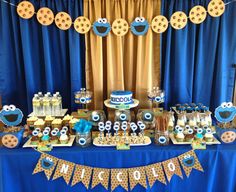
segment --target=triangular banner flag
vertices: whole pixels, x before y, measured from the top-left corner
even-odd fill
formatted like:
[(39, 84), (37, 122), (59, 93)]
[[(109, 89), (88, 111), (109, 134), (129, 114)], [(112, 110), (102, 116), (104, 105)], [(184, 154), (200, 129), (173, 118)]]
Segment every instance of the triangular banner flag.
[(128, 169), (129, 177), (130, 187), (132, 191), (134, 187), (138, 184), (139, 184), (145, 188), (147, 188), (146, 179), (145, 168), (143, 167), (135, 167), (137, 168), (132, 168)]
[(170, 182), (171, 179), (174, 174), (175, 174), (182, 178), (183, 180), (183, 177), (179, 162), (178, 163), (178, 158), (174, 158), (167, 160), (163, 162), (162, 163), (162, 164), (164, 168), (165, 173), (169, 182)]
[(187, 176), (188, 178), (189, 176), (190, 175), (193, 168), (200, 171), (203, 171), (203, 169), (194, 151), (192, 150), (190, 151), (189, 151), (183, 154), (178, 157), (181, 164)]
[(126, 169), (111, 169), (111, 189), (112, 191), (117, 187), (120, 185), (122, 187), (127, 191), (128, 191), (128, 170)]
[(72, 186), (73, 186), (78, 183), (81, 182), (84, 184), (87, 189), (88, 189), (90, 181), (92, 174), (92, 168), (87, 166), (78, 165), (77, 164), (73, 175)]
[(92, 188), (94, 188), (96, 186), (101, 183), (101, 185), (105, 187), (105, 189), (109, 190), (108, 189), (108, 186), (110, 173), (110, 169), (96, 168), (94, 168), (93, 171), (92, 184)]
[(35, 174), (43, 171), (45, 174), (48, 180), (49, 180), (57, 163), (58, 159), (50, 155), (43, 153), (42, 155), (41, 153), (40, 159), (39, 159), (37, 164), (33, 172), (33, 174)]
[(157, 164), (153, 164), (145, 167), (146, 173), (148, 177), (148, 181), (151, 189), (156, 180), (157, 182), (157, 180), (164, 184), (166, 184), (166, 181), (163, 169), (161, 165), (161, 163), (155, 163)]
[(66, 183), (69, 184), (73, 171), (75, 164), (71, 162), (59, 159), (58, 164), (56, 168), (56, 170), (53, 176), (53, 180), (54, 180), (60, 177), (63, 177)]

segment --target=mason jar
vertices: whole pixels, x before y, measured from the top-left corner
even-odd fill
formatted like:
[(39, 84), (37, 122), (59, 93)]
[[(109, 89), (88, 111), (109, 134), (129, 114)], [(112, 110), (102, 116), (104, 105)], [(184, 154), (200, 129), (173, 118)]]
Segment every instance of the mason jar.
[(168, 145), (169, 143), (169, 134), (168, 130), (166, 131), (161, 131), (155, 130), (155, 136), (154, 138), (155, 144), (160, 145)]
[(81, 133), (77, 132), (76, 135), (76, 143), (77, 145), (82, 147), (86, 147), (90, 145), (92, 140), (91, 136), (91, 132)]

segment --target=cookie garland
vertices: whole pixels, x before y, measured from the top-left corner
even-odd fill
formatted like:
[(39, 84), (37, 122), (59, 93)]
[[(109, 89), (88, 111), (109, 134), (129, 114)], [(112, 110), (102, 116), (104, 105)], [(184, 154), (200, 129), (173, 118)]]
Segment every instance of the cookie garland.
[(208, 11), (209, 15), (211, 15), (213, 17), (218, 17), (222, 15), (224, 13), (225, 9), (225, 5), (223, 1), (221, 0), (211, 0), (208, 5)]
[(112, 30), (115, 35), (119, 36), (123, 36), (127, 33), (129, 29), (129, 25), (127, 21), (121, 18), (119, 19), (117, 19), (113, 21), (112, 26)]
[(187, 25), (187, 17), (185, 13), (181, 11), (178, 11), (173, 14), (172, 15), (170, 21), (171, 26), (175, 29), (177, 30), (182, 29)]
[(52, 11), (52, 10), (46, 7), (43, 7), (39, 9), (37, 13), (37, 19), (40, 24), (47, 26), (52, 24), (54, 20), (54, 15)]
[(198, 5), (196, 6), (195, 6), (190, 10), (189, 17), (190, 21), (195, 24), (199, 24), (203, 22), (206, 19), (207, 13), (206, 9), (202, 6)]
[(166, 31), (168, 27), (168, 21), (166, 17), (161, 15), (157, 15), (159, 16), (154, 17), (152, 21), (151, 26), (152, 30), (157, 33), (162, 33)]
[(76, 18), (74, 22), (74, 29), (79, 33), (83, 34), (87, 33), (90, 29), (91, 28), (91, 24), (90, 20), (86, 17), (82, 16), (80, 16)]
[(32, 18), (35, 13), (35, 11), (34, 7), (32, 3), (28, 1), (23, 1), (19, 3), (17, 7), (17, 12), (20, 17), (24, 19), (28, 19)]
[(58, 12), (56, 16), (55, 17), (55, 23), (58, 28), (62, 30), (67, 30), (71, 27), (72, 23), (72, 20), (69, 14), (65, 12)]

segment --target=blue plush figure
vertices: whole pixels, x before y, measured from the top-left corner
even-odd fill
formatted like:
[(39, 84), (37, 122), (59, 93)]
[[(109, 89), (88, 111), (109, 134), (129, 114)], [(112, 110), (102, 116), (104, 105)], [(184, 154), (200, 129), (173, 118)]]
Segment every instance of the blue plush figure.
[(189, 155), (185, 155), (183, 160), (182, 161), (184, 165), (188, 167), (192, 167), (194, 165), (195, 161), (194, 157)]
[(52, 159), (48, 157), (44, 158), (41, 160), (41, 166), (45, 169), (49, 169), (53, 167), (54, 163)]
[(136, 17), (134, 21), (131, 24), (131, 31), (136, 35), (145, 35), (147, 32), (149, 28), (149, 25), (146, 19), (142, 17)]
[(215, 116), (217, 120), (218, 121), (222, 123), (227, 123), (233, 120), (236, 114), (236, 108), (231, 102), (225, 103), (227, 102), (223, 102), (220, 106), (215, 109)]
[(5, 125), (10, 126), (16, 126), (20, 124), (22, 120), (23, 116), (23, 114), (21, 110), (17, 108), (13, 105), (8, 105), (10, 106), (5, 105), (4, 107), (3, 105), (3, 109), (0, 112), (0, 119)]
[(104, 37), (104, 36), (108, 35), (109, 31), (110, 33), (111, 27), (106, 18), (100, 18), (95, 22), (93, 24), (93, 30), (96, 35)]

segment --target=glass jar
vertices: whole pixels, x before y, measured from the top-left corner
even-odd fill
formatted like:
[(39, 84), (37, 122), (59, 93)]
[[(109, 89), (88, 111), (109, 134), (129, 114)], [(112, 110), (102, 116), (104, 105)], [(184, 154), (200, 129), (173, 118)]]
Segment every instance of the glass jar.
[(90, 145), (92, 140), (91, 136), (91, 132), (81, 133), (77, 132), (76, 135), (76, 143), (77, 145), (82, 147), (86, 147)]
[(169, 132), (167, 131), (161, 131), (155, 130), (155, 136), (154, 138), (155, 144), (160, 145), (168, 145), (169, 143)]

